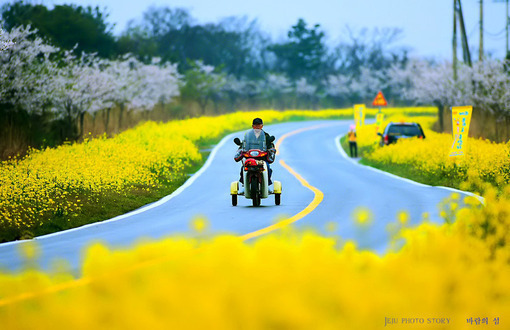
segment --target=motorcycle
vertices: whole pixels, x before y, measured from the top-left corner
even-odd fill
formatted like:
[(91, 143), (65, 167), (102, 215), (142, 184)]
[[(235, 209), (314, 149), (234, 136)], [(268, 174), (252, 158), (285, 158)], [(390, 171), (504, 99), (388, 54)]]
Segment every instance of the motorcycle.
[[(273, 181), (273, 192), (269, 192), (268, 185), (268, 169), (266, 161), (268, 155), (267, 151), (256, 149), (252, 149), (250, 150), (241, 150), (238, 159), (243, 160), (243, 180), (245, 187), (244, 192), (239, 192), (239, 182), (237, 181), (231, 183), (231, 187), (232, 205), (236, 207), (239, 195), (244, 195), (245, 198), (252, 199), (252, 206), (260, 206), (262, 199), (268, 198), (270, 194), (274, 194), (275, 198), (275, 204), (280, 206), (282, 186), (280, 181)], [(243, 146), (239, 138), (235, 138), (233, 142), (239, 146)], [(274, 141), (274, 137), (270, 138)]]

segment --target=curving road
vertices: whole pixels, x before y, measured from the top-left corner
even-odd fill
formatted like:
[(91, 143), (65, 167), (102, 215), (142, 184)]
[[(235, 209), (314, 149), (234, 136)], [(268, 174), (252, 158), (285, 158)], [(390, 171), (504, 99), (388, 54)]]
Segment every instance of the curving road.
[[(420, 223), (423, 212), (428, 212), (431, 220), (439, 222), (437, 204), (452, 193), (447, 189), (422, 185), (397, 178), (355, 163), (340, 151), (335, 141), (338, 136), (347, 132), (350, 121), (315, 121), (286, 123), (266, 126), (264, 130), (279, 138), (292, 131), (281, 143), (277, 160), (273, 165), (273, 178), (282, 182), (282, 204), (275, 207), (273, 195), (262, 201), (262, 207), (253, 208), (250, 201), (240, 196), (238, 207), (232, 207), (229, 192), (230, 181), (238, 180), (240, 165), (232, 160), (237, 147), (232, 141), (234, 136), (242, 137), (242, 133), (230, 135), (221, 141), (211, 154), (205, 166), (175, 193), (158, 202), (110, 220), (58, 233), (35, 238), (41, 250), (39, 265), (45, 269), (49, 268), (52, 260), (57, 258), (66, 260), (78, 275), (83, 249), (92, 241), (101, 241), (112, 247), (126, 247), (143, 238), (156, 239), (178, 233), (192, 235), (189, 225), (191, 219), (198, 215), (206, 216), (210, 223), (210, 231), (214, 233), (232, 233), (243, 235), (268, 227), (283, 216), (292, 216), (299, 213), (314, 200), (314, 192), (303, 186), (299, 180), (278, 162), (280, 158), (311, 185), (323, 192), (323, 199), (312, 212), (295, 222), (296, 227), (310, 227), (323, 232), (330, 221), (337, 222), (336, 234), (345, 239), (355, 239), (362, 248), (369, 248), (381, 253), (386, 249), (389, 239), (386, 229), (387, 224), (395, 221), (398, 213), (405, 209), (410, 215), (410, 225)], [(0, 267), (9, 270), (18, 270), (24, 265), (17, 251), (23, 242), (0, 243)], [(362, 231), (351, 220), (352, 214), (357, 207), (368, 207), (374, 214), (373, 224), (367, 229)]]

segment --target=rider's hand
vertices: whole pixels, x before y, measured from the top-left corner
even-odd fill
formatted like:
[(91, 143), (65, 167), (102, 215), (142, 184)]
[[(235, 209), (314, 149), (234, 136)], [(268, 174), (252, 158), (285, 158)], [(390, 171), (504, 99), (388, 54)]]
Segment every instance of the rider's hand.
[(271, 148), (268, 150), (267, 159), (268, 163), (273, 163), (275, 159), (276, 154), (276, 150), (275, 148)]
[(236, 154), (234, 158), (235, 161), (238, 162), (242, 159), (243, 155), (243, 151), (244, 150), (240, 149), (236, 152)]

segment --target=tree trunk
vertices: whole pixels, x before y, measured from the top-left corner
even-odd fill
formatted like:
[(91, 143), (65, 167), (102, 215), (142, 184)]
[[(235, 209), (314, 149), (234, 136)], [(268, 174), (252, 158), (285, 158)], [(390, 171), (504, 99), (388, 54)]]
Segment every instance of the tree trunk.
[(199, 100), (198, 102), (201, 109), (202, 114), (205, 115), (206, 108), (208, 100), (206, 99), (202, 100)]
[(500, 142), (499, 127), (498, 122), (500, 121), (498, 117), (495, 116), (495, 126), (496, 142)]
[(65, 130), (65, 138), (68, 139), (73, 139), (74, 141), (74, 135), (75, 121), (72, 115), (71, 116), (72, 110), (72, 105), (68, 105), (66, 108), (67, 112), (67, 124)]
[(78, 138), (83, 137), (84, 130), (83, 125), (84, 127), (84, 117), (85, 113), (83, 110), (79, 115), (79, 129)]
[(8, 112), (9, 119), (9, 138), (8, 147), (9, 149), (12, 148), (13, 144), (14, 126), (14, 113), (12, 112)]
[(119, 110), (120, 110), (119, 112), (118, 131), (117, 129), (118, 133), (121, 129), (122, 127), (122, 122), (124, 110), (125, 107), (123, 103), (121, 105), (120, 103)]
[(510, 141), (510, 117), (508, 116), (507, 115), (505, 119), (506, 123), (506, 140), (504, 141)]
[(94, 113), (92, 117), (92, 131), (95, 132), (95, 123), (96, 121), (97, 111), (95, 112)]
[(103, 119), (104, 129), (104, 133), (108, 134), (108, 129), (110, 117), (111, 107), (110, 107), (106, 109), (104, 113), (103, 111)]
[(441, 103), (437, 102), (436, 101), (436, 105), (438, 109), (439, 128), (439, 130), (441, 133), (444, 132), (444, 107)]

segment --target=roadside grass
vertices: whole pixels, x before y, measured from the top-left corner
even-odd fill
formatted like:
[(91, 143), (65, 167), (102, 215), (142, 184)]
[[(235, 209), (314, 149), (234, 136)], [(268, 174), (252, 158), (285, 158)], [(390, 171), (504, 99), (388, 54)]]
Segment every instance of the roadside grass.
[(27, 231), (22, 239), (26, 239), (47, 234), (78, 227), (112, 218), (126, 213), (158, 200), (173, 192), (186, 181), (188, 177), (183, 175), (179, 180), (161, 184), (158, 188), (146, 190), (142, 185), (139, 189), (131, 189), (125, 192), (121, 193), (110, 191), (105, 192), (98, 196), (83, 196), (81, 200), (83, 201), (80, 212), (73, 217), (63, 214), (57, 214), (51, 218), (51, 221), (44, 222), (41, 226), (37, 227), (32, 231)]
[[(416, 139), (405, 139), (389, 146), (379, 146), (380, 138), (374, 135), (374, 125), (368, 125), (361, 127), (358, 131), (358, 156), (360, 164), (370, 166), (392, 174), (425, 184), (433, 186), (444, 186), (481, 194), (490, 186), (496, 189), (498, 194), (502, 194), (510, 182), (510, 164), (507, 159), (510, 155), (510, 143), (495, 143), (480, 139), (468, 138), (464, 157), (457, 159), (448, 156), (451, 143), (451, 134), (433, 132), (430, 128), (434, 123), (425, 117), (418, 117), (416, 121), (420, 122), (425, 131), (426, 138), (422, 140)], [(346, 135), (339, 139), (341, 146), (349, 156), (349, 147)]]
[[(372, 167), (401, 177), (410, 179), (417, 182), (433, 186), (444, 186), (459, 189), (464, 181), (461, 178), (449, 176), (443, 176), (420, 170), (411, 164), (399, 164), (385, 163), (372, 160), (365, 158), (369, 153), (373, 151), (373, 147), (365, 146), (358, 147), (358, 156), (360, 164)], [(340, 143), (346, 154), (350, 156), (349, 144), (345, 135), (340, 138)]]
[(359, 163), (365, 165), (402, 177), (410, 179), (417, 182), (433, 186), (443, 186), (455, 188), (460, 189), (462, 181), (461, 179), (454, 177), (446, 177), (433, 174), (419, 170), (411, 164), (387, 164), (373, 161), (365, 159), (361, 159)]
[[(362, 158), (366, 155), (371, 152), (372, 148), (369, 146), (365, 146), (361, 145), (360, 147), (359, 143), (357, 149), (358, 158)], [(348, 143), (347, 136), (345, 135), (340, 138), (340, 143), (345, 152), (349, 157), (350, 155), (349, 142)]]

